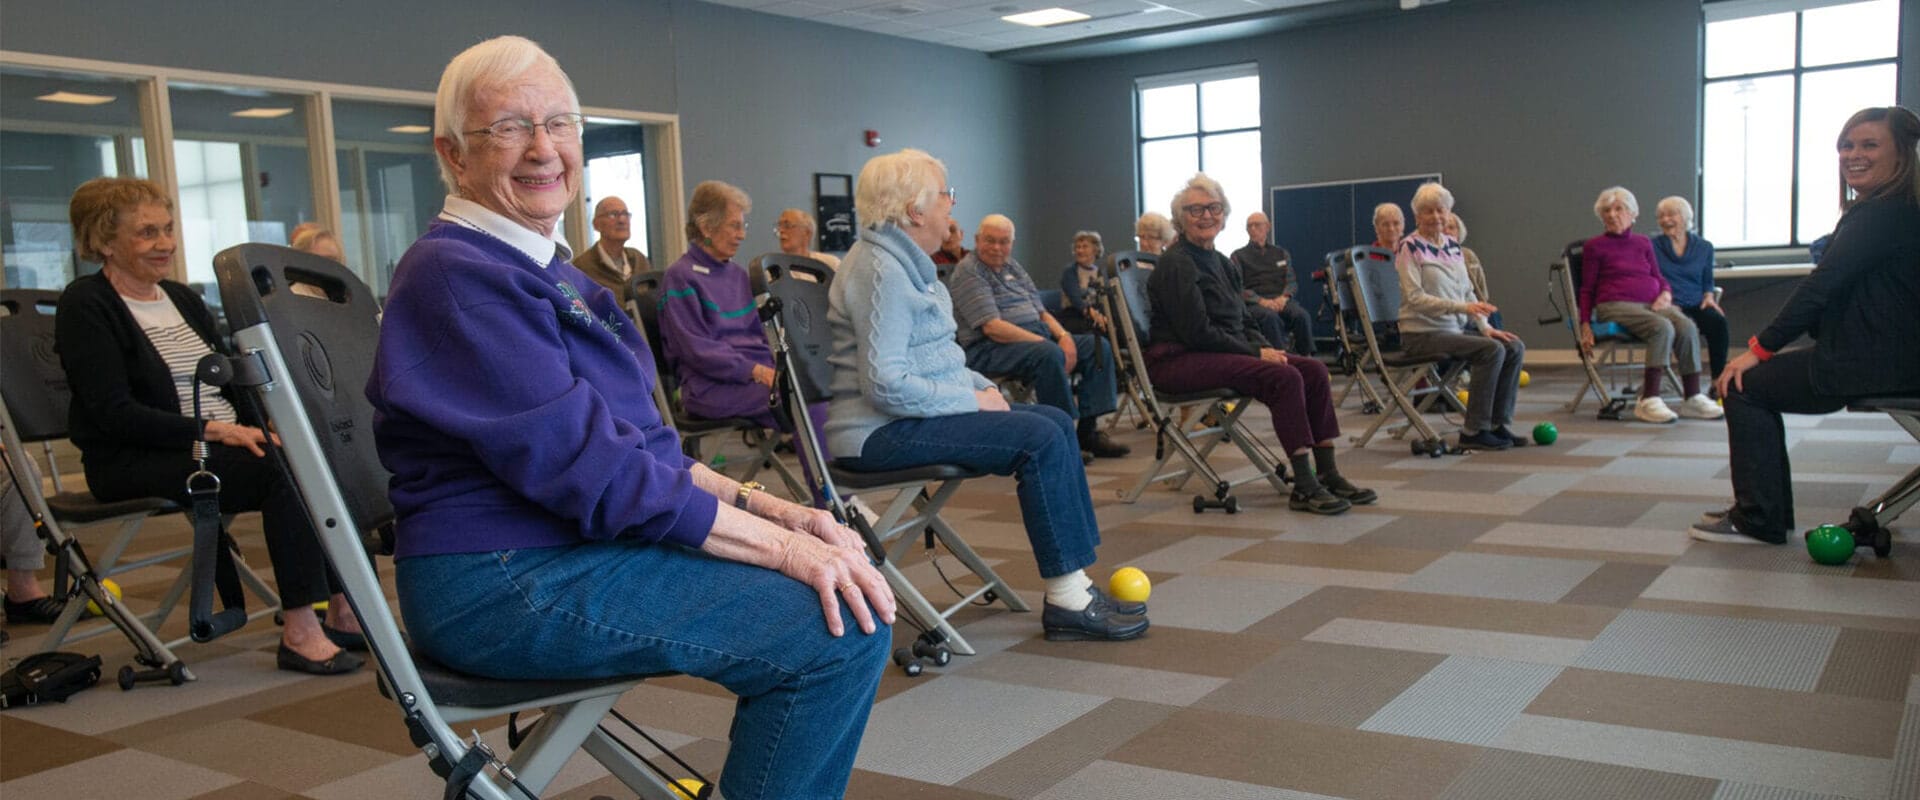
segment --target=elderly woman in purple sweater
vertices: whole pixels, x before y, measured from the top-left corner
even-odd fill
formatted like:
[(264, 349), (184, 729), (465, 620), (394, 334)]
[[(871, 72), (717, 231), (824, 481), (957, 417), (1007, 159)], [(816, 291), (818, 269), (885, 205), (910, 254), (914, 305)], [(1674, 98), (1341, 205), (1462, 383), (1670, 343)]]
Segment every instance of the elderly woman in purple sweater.
[(1617, 323), (1646, 344), (1647, 353), (1640, 397), (1633, 412), (1639, 421), (1667, 424), (1678, 417), (1659, 396), (1665, 370), (1670, 362), (1681, 375), (1685, 397), (1678, 415), (1715, 420), (1725, 412), (1701, 391), (1698, 332), (1694, 323), (1673, 303), (1672, 287), (1659, 268), (1650, 238), (1631, 231), (1639, 208), (1633, 193), (1617, 185), (1601, 192), (1593, 208), (1605, 227), (1605, 232), (1584, 242), (1578, 296), (1579, 342), (1583, 351), (1590, 351), (1595, 342), (1590, 321)]
[(497, 679), (562, 679), (678, 672), (711, 680), (739, 696), (719, 792), (731, 800), (842, 798), (885, 661), (894, 606), (890, 589), (851, 533), (826, 513), (753, 491), (686, 457), (651, 401), (653, 366), (650, 350), (609, 291), (576, 269), (552, 237), (582, 178), (581, 114), (571, 83), (550, 56), (526, 38), (503, 37), (478, 44), (449, 63), (436, 98), (434, 145), (450, 195), (440, 216), (402, 258), (395, 273), (367, 393), (376, 412), (374, 431), (396, 514), (396, 590), (413, 647), (456, 670)]

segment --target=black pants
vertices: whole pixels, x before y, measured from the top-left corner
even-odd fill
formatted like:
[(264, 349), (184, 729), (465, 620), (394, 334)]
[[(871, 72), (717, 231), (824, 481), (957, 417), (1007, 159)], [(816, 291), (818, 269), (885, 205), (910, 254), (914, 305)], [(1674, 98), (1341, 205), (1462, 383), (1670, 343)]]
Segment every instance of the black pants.
[[(255, 457), (245, 450), (212, 443), (207, 465), (220, 479), (220, 503), (223, 514), (257, 511), (262, 512), (264, 536), (283, 608), (300, 608), (328, 598), (337, 585), (293, 482), (272, 459)], [(96, 498), (106, 502), (149, 497), (163, 498), (191, 508), (185, 480), (198, 466), (183, 452), (156, 450), (128, 450), (107, 464), (85, 463), (89, 487)]]
[(1845, 408), (1848, 398), (1820, 394), (1810, 372), (1817, 358), (1812, 347), (1784, 351), (1742, 374), (1744, 389), (1730, 389), (1724, 403), (1735, 503), (1732, 520), (1739, 529), (1762, 539), (1779, 540), (1795, 527), (1790, 470), (1782, 413), (1828, 414)]
[(1729, 330), (1727, 320), (1721, 312), (1703, 305), (1689, 307), (1680, 305), (1680, 310), (1694, 323), (1707, 346), (1707, 360), (1709, 368), (1709, 380), (1716, 379), (1727, 363), (1729, 343)]

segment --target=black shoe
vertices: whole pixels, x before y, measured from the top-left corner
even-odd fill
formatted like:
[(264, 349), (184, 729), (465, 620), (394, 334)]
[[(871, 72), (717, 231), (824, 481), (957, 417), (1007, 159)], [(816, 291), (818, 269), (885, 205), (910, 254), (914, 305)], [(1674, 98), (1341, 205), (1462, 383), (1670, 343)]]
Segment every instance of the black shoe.
[(1503, 425), (1496, 427), (1493, 431), (1494, 435), (1504, 438), (1510, 443), (1512, 447), (1525, 447), (1531, 444), (1530, 440), (1525, 437), (1517, 435), (1511, 431), (1508, 427)]
[(1149, 620), (1143, 616), (1121, 614), (1115, 608), (1111, 599), (1094, 587), (1088, 587), (1092, 598), (1086, 608), (1080, 611), (1071, 611), (1044, 601), (1042, 620), (1046, 639), (1050, 641), (1091, 640), (1122, 641), (1139, 637), (1149, 628)]
[(1471, 450), (1500, 451), (1509, 449), (1513, 446), (1512, 441), (1492, 431), (1483, 431), (1472, 434), (1460, 433), (1458, 439), (1459, 448)]
[(1113, 441), (1107, 433), (1097, 431), (1092, 434), (1081, 438), (1081, 449), (1099, 458), (1121, 458), (1131, 454), (1131, 449), (1126, 446)]
[(277, 650), (277, 667), (282, 670), (317, 675), (332, 675), (349, 673), (359, 669), (364, 664), (364, 660), (343, 649), (324, 661), (316, 661), (308, 658), (295, 651), (282, 642)]
[(1084, 466), (1090, 466), (1095, 459), (1094, 454), (1088, 450), (1082, 449), (1080, 452), (1080, 457)]
[(327, 639), (335, 645), (345, 650), (359, 652), (366, 652), (370, 649), (365, 634), (339, 630), (327, 625), (323, 621), (322, 626), (323, 632)]
[(1338, 473), (1318, 475), (1319, 482), (1333, 495), (1353, 505), (1368, 505), (1377, 501), (1378, 495), (1374, 490), (1357, 486)]
[(1351, 506), (1351, 502), (1335, 495), (1323, 485), (1311, 493), (1305, 493), (1298, 490), (1292, 492), (1289, 498), (1289, 508), (1296, 511), (1304, 511), (1321, 515), (1336, 515), (1346, 512)]
[(4, 616), (9, 624), (50, 624), (58, 620), (65, 609), (65, 601), (49, 595), (32, 600), (17, 602), (10, 600), (4, 601)]
[(1146, 616), (1148, 607), (1145, 601), (1131, 602), (1118, 600), (1096, 586), (1091, 586), (1088, 590), (1099, 597), (1103, 597), (1114, 607), (1115, 611), (1121, 614), (1135, 616)]

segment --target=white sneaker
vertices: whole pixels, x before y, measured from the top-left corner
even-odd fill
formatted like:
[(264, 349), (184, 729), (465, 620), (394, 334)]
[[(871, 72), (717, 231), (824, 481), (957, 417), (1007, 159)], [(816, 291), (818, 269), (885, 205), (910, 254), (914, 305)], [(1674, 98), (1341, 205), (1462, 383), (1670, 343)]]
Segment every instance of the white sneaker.
[(1634, 406), (1634, 416), (1640, 421), (1652, 423), (1669, 423), (1676, 420), (1677, 416), (1664, 402), (1659, 396), (1642, 398)]
[(1699, 419), (1718, 419), (1724, 416), (1724, 409), (1717, 403), (1702, 393), (1697, 393), (1683, 401), (1679, 412), (1681, 416)]

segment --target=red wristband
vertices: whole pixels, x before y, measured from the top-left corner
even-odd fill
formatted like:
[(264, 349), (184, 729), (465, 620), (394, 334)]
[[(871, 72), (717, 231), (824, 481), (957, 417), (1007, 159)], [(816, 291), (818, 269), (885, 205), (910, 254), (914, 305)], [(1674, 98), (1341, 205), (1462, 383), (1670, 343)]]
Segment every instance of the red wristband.
[(1750, 351), (1762, 362), (1769, 360), (1774, 356), (1773, 352), (1766, 349), (1760, 344), (1756, 335), (1750, 338), (1747, 344)]

